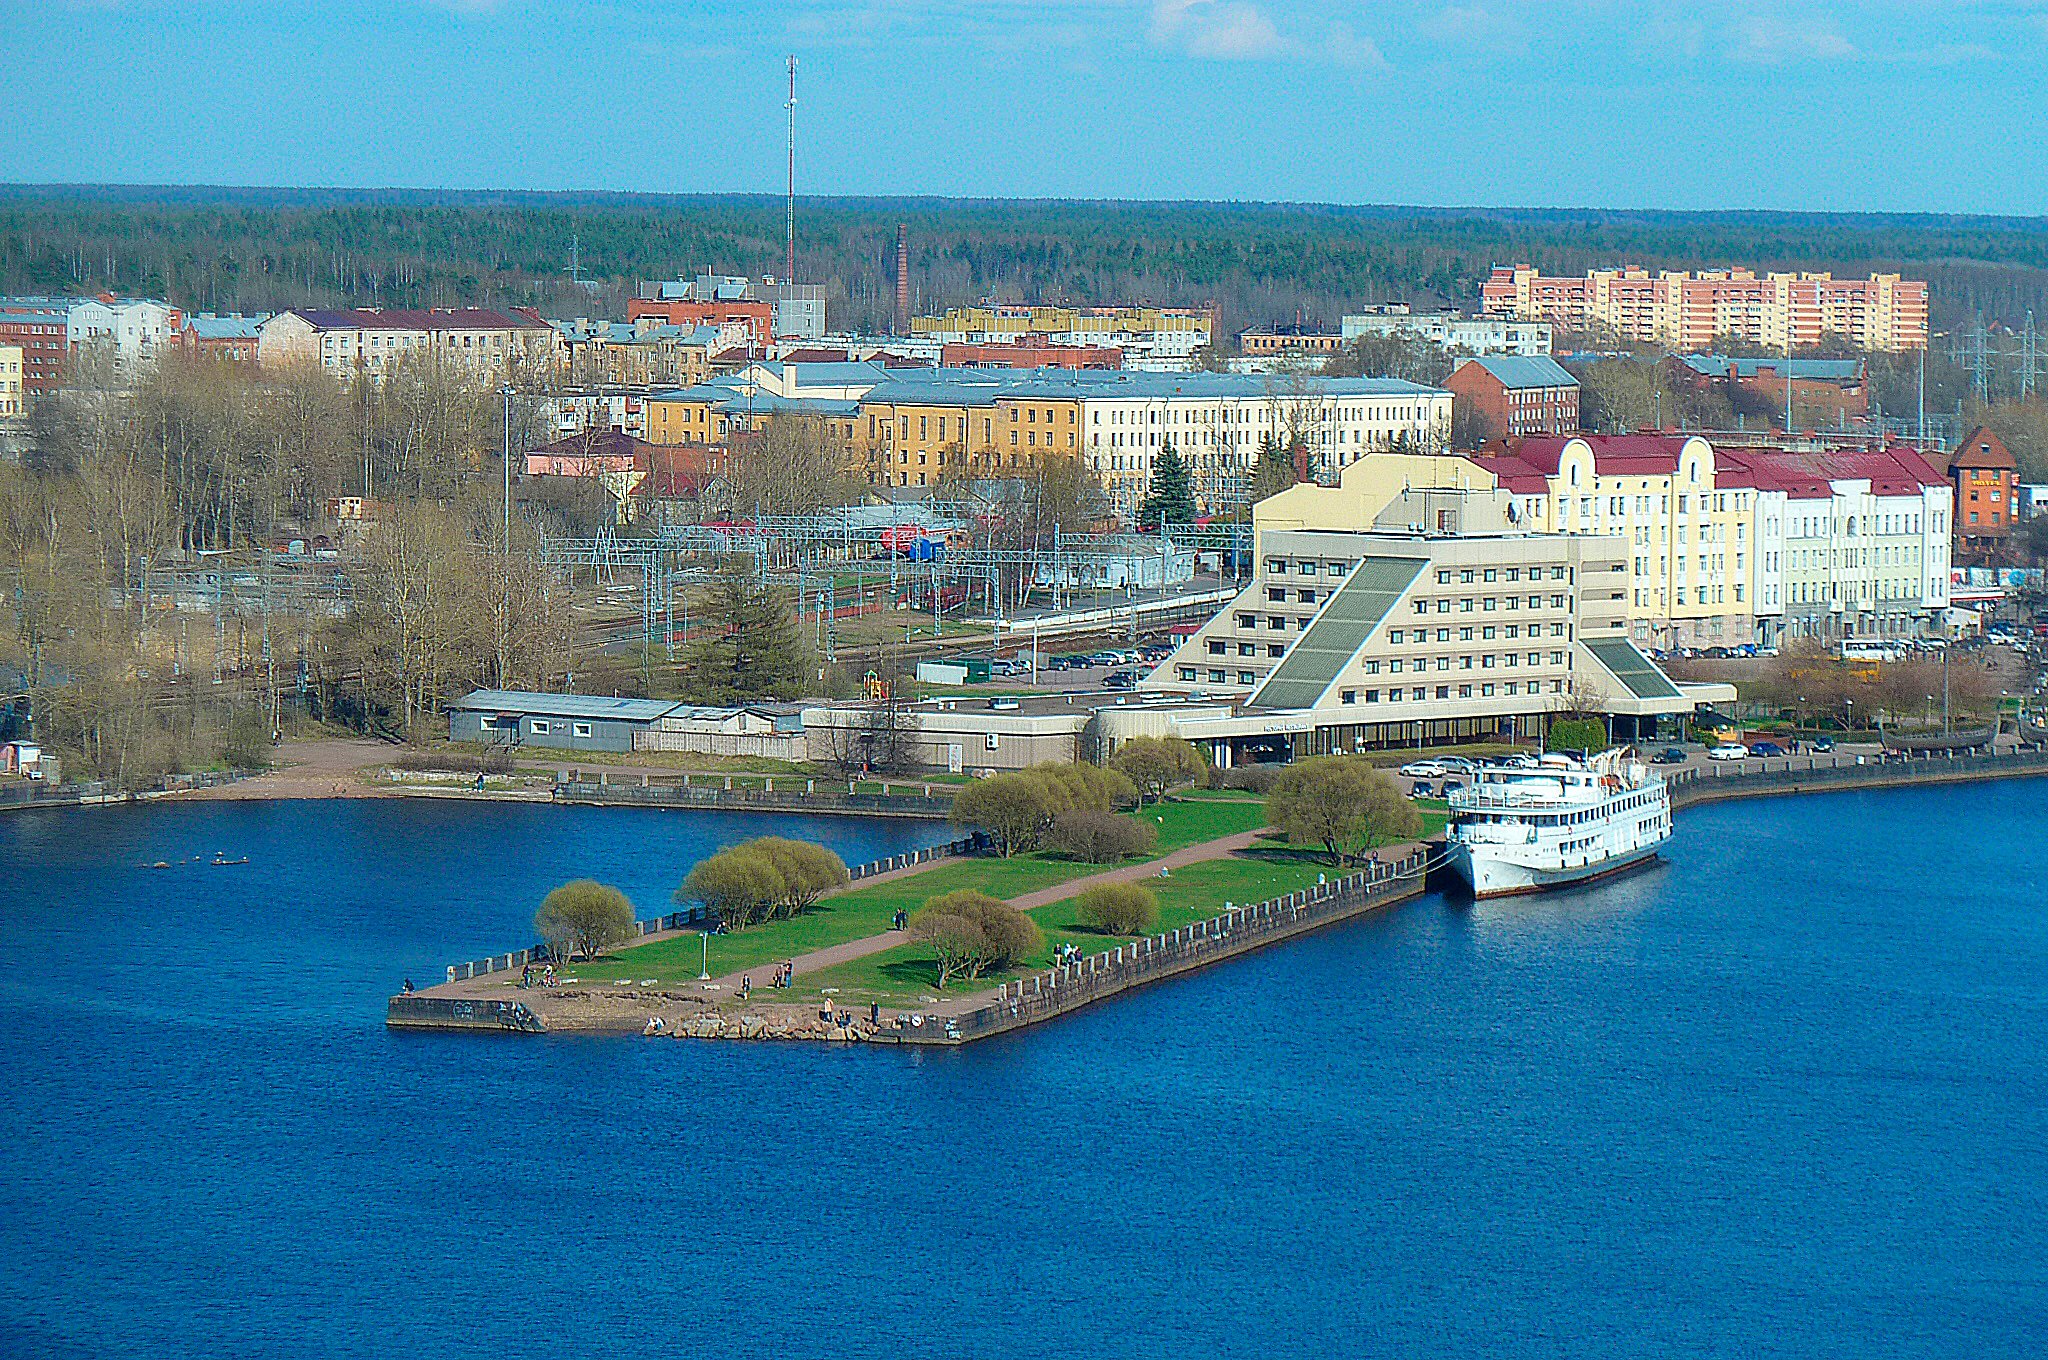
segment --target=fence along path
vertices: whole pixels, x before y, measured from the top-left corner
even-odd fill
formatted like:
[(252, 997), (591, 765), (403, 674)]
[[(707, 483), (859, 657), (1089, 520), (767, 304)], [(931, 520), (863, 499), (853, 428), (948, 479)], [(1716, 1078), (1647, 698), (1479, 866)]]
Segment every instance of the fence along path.
[(994, 1002), (956, 1016), (902, 1017), (872, 1037), (880, 1041), (950, 1044), (976, 1040), (1043, 1021), (1141, 985), (1207, 965), (1421, 893), (1434, 859), (1420, 848), (1396, 861), (1375, 865), (1339, 879), (1248, 906), (1228, 908), (1220, 914), (1179, 929), (1134, 941), (1004, 984)]

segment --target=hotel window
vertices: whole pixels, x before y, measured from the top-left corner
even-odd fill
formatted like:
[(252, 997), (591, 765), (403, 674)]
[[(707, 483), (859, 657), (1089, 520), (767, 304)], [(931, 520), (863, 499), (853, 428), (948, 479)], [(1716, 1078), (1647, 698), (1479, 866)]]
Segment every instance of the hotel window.
[(1436, 689), (1436, 698), (1441, 699), (1447, 699), (1451, 697), (1449, 685), (1439, 685)]
[(1472, 697), (1472, 687), (1469, 683), (1458, 686), (1458, 697), (1464, 699)]
[(1340, 700), (1342, 704), (1349, 705), (1356, 703), (1356, 690), (1346, 689), (1341, 691)]
[(1195, 667), (1183, 666), (1178, 668), (1178, 674), (1180, 679), (1185, 682), (1192, 682), (1196, 680), (1198, 672)]
[(1412, 699), (1416, 701), (1424, 701), (1427, 697), (1427, 688), (1420, 686), (1412, 688), (1410, 692)]
[(1226, 683), (1227, 678), (1227, 674), (1224, 670), (1218, 669), (1212, 669), (1208, 672), (1211, 683), (1221, 684)]
[(572, 736), (580, 738), (588, 738), (592, 736), (592, 724), (588, 722), (574, 722), (572, 726)]
[(552, 730), (548, 719), (535, 718), (530, 720), (531, 731), (536, 734), (549, 734)]
[(1374, 703), (1378, 702), (1380, 692), (1376, 689), (1366, 689), (1364, 702), (1369, 703)]
[(1268, 645), (1268, 653), (1270, 657), (1278, 658), (1284, 655), (1286, 650), (1286, 644), (1282, 643), (1273, 643)]
[(1493, 696), (1495, 689), (1494, 685), (1490, 683), (1486, 683), (1481, 685), (1481, 693), (1482, 697), (1489, 697)]
[(1239, 683), (1249, 685), (1255, 683), (1255, 672), (1248, 670), (1239, 670), (1238, 675)]

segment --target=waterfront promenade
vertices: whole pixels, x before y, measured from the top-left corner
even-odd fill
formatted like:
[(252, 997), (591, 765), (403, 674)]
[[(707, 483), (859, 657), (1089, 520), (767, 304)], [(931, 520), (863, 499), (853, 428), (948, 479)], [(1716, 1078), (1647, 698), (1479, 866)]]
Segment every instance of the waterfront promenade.
[[(534, 1024), (507, 1027), (706, 1037), (962, 1042), (1043, 1019), (1190, 967), (1202, 940), (1204, 965), (1362, 911), (1379, 909), (1422, 892), (1431, 847), (1414, 845), (1384, 852), (1382, 861), (1405, 866), (1398, 883), (1350, 884), (1323, 882), (1286, 890), (1266, 901), (1285, 903), (1293, 915), (1243, 917), (1235, 899), (1215, 898), (1206, 912), (1155, 937), (1088, 947), (1076, 978), (1098, 980), (1053, 999), (1044, 989), (1024, 994), (1022, 977), (958, 995), (923, 992), (857, 1007), (844, 988), (814, 981), (839, 978), (849, 965), (912, 949), (902, 931), (881, 931), (792, 955), (801, 985), (782, 995), (761, 985), (773, 970), (765, 965), (728, 971), (707, 981), (676, 975), (675, 956), (646, 968), (647, 977), (582, 978), (594, 965), (563, 968), (564, 986), (552, 991), (520, 989), (513, 974), (488, 974), (427, 989), (416, 1004), (393, 1009), (393, 1023), (432, 1028), (446, 1012), (422, 1003), (490, 1004), (516, 998), (533, 1016)], [(1846, 752), (1672, 770), (1674, 809), (1715, 801), (1853, 789), (1971, 782), (2048, 774), (2048, 753), (2010, 752), (1979, 756), (1893, 758)], [(1159, 879), (1194, 865), (1242, 857), (1260, 842), (1260, 832), (1245, 831), (1178, 848), (1163, 857), (1008, 895), (1010, 903), (1028, 912), (1067, 900), (1095, 882)], [(480, 1011), (449, 1018), (453, 1028), (496, 1027)], [(931, 871), (923, 866), (889, 872), (887, 879), (909, 879)], [(998, 1023), (993, 1007), (1012, 1007), (1009, 1020)], [(750, 996), (739, 995), (746, 980), (758, 983)], [(1303, 905), (1317, 909), (1312, 920), (1300, 916)], [(1225, 934), (1233, 934), (1230, 948), (1218, 947)], [(695, 935), (679, 929), (660, 939)], [(964, 886), (949, 877), (942, 887)]]

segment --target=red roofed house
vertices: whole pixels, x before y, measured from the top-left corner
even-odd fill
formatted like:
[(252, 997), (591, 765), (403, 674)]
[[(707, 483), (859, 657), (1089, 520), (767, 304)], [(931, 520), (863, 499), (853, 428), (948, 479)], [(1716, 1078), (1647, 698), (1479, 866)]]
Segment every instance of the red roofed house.
[(1989, 565), (2002, 554), (2018, 515), (2018, 475), (2015, 459), (1998, 435), (1981, 425), (1970, 432), (1950, 457), (1947, 470), (1955, 488), (1956, 534), (1956, 559), (1959, 564)]

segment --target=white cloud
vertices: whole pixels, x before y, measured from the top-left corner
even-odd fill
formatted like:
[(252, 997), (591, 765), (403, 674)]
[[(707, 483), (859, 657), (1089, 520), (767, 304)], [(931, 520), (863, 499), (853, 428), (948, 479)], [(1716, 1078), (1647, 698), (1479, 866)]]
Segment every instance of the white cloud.
[(1742, 29), (1743, 51), (1752, 58), (1772, 62), (1851, 58), (1859, 55), (1857, 49), (1830, 21), (1819, 18), (1792, 20), (1771, 16), (1759, 16), (1749, 20)]
[(1271, 20), (1248, 0), (1155, 0), (1151, 32), (1155, 43), (1180, 49), (1193, 57), (1223, 60), (1253, 60), (1285, 55), (1290, 49)]
[(1231, 61), (1293, 60), (1329, 62), (1348, 66), (1380, 67), (1386, 64), (1377, 45), (1342, 22), (1331, 23), (1318, 33), (1309, 34), (1296, 25), (1285, 30), (1252, 0), (1153, 0), (1150, 36), (1154, 43), (1199, 59)]

